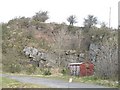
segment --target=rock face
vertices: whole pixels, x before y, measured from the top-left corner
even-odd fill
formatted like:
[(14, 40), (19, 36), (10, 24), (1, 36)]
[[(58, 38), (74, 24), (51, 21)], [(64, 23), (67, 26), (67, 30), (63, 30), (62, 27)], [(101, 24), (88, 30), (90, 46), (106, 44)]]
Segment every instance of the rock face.
[(90, 43), (90, 51), (89, 49), (90, 59), (91, 61), (96, 62), (97, 61), (97, 57), (98, 53), (101, 48), (101, 46), (97, 44), (92, 43), (91, 45)]
[(40, 68), (41, 63), (45, 62), (44, 63), (44, 64), (48, 64), (52, 66), (53, 67), (60, 66), (67, 67), (68, 64), (73, 62), (74, 63), (81, 62), (84, 56), (83, 54), (77, 55), (75, 51), (63, 51), (62, 53), (52, 52), (44, 52), (37, 49), (33, 47), (28, 47), (26, 46), (23, 50), (25, 56), (29, 57), (30, 58), (30, 62), (36, 62)]
[(36, 63), (38, 66), (39, 68), (41, 66), (42, 68), (42, 63), (44, 62), (45, 64), (46, 60), (46, 54), (45, 53), (40, 51), (37, 49), (33, 47), (25, 47), (23, 50), (24, 54), (30, 58), (30, 62), (32, 63)]
[(38, 50), (36, 48), (32, 47), (25, 47), (23, 50), (23, 51), (26, 56), (33, 57), (38, 54)]

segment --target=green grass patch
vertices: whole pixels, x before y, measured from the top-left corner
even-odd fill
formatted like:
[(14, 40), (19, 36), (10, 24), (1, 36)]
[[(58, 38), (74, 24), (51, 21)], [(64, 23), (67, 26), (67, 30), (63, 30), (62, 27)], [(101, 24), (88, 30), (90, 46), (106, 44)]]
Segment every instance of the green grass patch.
[(2, 88), (47, 88), (47, 86), (42, 85), (38, 85), (27, 83), (22, 83), (13, 79), (5, 78), (7, 77), (2, 77), (1, 79), (0, 77), (0, 82), (3, 82), (1, 83), (0, 84), (1, 87), (2, 85)]

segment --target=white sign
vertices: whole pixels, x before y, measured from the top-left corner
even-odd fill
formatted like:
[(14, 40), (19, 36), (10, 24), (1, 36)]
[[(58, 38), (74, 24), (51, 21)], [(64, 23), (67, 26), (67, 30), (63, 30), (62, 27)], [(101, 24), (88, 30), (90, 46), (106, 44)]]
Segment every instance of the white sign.
[(72, 78), (70, 78), (69, 81), (70, 84), (72, 82)]

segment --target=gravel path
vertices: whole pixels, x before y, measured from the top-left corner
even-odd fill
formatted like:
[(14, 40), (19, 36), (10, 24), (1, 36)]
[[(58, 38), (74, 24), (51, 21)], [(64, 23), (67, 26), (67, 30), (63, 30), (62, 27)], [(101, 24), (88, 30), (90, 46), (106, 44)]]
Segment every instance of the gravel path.
[(79, 83), (71, 82), (73, 83), (68, 83), (67, 81), (59, 80), (55, 80), (43, 78), (38, 78), (34, 77), (30, 76), (32, 77), (28, 76), (22, 76), (8, 75), (2, 74), (3, 77), (6, 77), (17, 80), (18, 81), (26, 83), (39, 84), (37, 85), (41, 84), (39, 85), (43, 85), (53, 88), (107, 88), (107, 87), (96, 85), (91, 84)]

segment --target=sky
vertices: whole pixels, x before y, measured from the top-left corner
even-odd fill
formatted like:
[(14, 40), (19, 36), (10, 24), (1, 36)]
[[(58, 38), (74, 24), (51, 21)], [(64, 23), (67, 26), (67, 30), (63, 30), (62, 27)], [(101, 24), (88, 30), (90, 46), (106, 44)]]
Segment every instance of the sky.
[(120, 0), (0, 0), (0, 22), (7, 22), (12, 19), (16, 17), (23, 16), (28, 17), (32, 17), (37, 12), (41, 10), (44, 11), (48, 11), (48, 14), (50, 18), (47, 22), (53, 22), (60, 23), (64, 22), (68, 24), (67, 19), (70, 15), (75, 15), (77, 18), (77, 22), (79, 22), (74, 25), (78, 26), (83, 26), (84, 18), (85, 18), (89, 15), (93, 15), (97, 18), (99, 22), (98, 22), (100, 25), (100, 22), (105, 22), (107, 25), (108, 27), (109, 23), (109, 16), (110, 6), (111, 8), (111, 27), (116, 28), (117, 28), (118, 24), (118, 1), (120, 1)]

